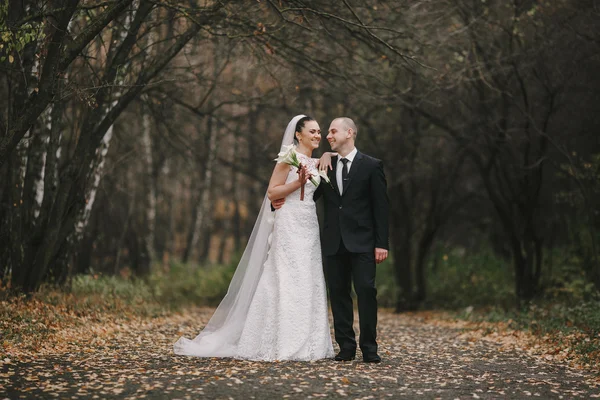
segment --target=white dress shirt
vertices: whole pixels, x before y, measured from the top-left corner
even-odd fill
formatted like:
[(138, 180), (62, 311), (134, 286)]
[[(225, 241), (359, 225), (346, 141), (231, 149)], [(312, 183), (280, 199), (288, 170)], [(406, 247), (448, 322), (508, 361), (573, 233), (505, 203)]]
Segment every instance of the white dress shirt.
[[(336, 178), (339, 191), (340, 195), (343, 193), (342, 170), (344, 166), (343, 162), (341, 160), (341, 156), (338, 152), (338, 157), (336, 169)], [(349, 174), (354, 159), (357, 153), (357, 149), (355, 148), (345, 157), (348, 160), (347, 165), (347, 169)]]

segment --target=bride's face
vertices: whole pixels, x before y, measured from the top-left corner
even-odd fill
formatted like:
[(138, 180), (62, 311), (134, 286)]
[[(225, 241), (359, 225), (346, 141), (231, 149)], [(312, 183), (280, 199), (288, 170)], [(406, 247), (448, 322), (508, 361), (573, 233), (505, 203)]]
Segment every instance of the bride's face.
[(303, 128), (301, 132), (297, 132), (296, 136), (299, 142), (300, 143), (311, 149), (315, 149), (318, 148), (321, 140), (321, 133), (319, 125), (316, 121), (306, 121)]

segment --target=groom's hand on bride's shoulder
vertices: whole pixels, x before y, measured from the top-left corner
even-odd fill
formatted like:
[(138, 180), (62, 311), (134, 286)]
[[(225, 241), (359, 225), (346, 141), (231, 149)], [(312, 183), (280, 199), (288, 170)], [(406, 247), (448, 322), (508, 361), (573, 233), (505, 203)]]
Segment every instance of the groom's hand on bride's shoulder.
[(279, 199), (273, 200), (271, 203), (271, 210), (273, 211), (277, 210), (281, 208), (285, 202), (285, 198), (281, 198)]
[(378, 264), (384, 261), (388, 256), (388, 250), (380, 248), (375, 248), (375, 260), (377, 264)]

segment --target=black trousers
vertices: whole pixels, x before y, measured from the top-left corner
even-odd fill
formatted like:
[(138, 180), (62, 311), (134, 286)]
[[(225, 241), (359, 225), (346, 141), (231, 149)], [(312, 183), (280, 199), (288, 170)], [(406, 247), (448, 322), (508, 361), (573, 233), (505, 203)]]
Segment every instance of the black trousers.
[(335, 338), (341, 350), (355, 352), (357, 347), (353, 325), (353, 304), (351, 296), (351, 283), (353, 282), (358, 302), (359, 324), (360, 330), (359, 345), (363, 354), (373, 354), (377, 352), (376, 334), (377, 316), (377, 305), (375, 281), (376, 267), (374, 252), (366, 253), (350, 253), (341, 241), (337, 254), (325, 257), (325, 267), (331, 305), (334, 321)]

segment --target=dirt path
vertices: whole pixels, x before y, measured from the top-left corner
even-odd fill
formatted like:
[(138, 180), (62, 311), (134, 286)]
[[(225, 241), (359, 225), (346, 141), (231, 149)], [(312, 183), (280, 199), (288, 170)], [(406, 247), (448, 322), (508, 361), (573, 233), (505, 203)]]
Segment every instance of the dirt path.
[(459, 329), (433, 323), (417, 316), (400, 316), (380, 311), (379, 340), (383, 363), (376, 365), (359, 362), (339, 363), (329, 360), (307, 363), (295, 362), (261, 363), (244, 361), (188, 358), (173, 355), (171, 345), (181, 333), (192, 338), (211, 314), (211, 310), (199, 309), (168, 317), (90, 329), (91, 334), (70, 338), (67, 345), (54, 350), (51, 346), (42, 352), (18, 355), (0, 355), (0, 399), (41, 398), (104, 398), (193, 399), (197, 398), (224, 399), (307, 398), (356, 398), (366, 399), (389, 398), (461, 399), (466, 398), (522, 398), (563, 399), (600, 397), (600, 388), (592, 373), (571, 369), (566, 366), (485, 340), (476, 340)]

